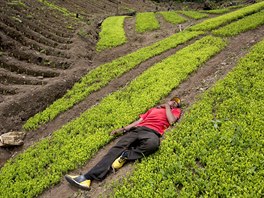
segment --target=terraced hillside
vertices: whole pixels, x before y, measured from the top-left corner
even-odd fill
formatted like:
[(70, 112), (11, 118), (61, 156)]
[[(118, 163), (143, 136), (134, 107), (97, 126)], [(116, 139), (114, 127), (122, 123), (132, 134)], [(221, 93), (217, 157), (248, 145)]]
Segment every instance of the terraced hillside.
[[(221, 15), (209, 14), (203, 15), (202, 19), (192, 19), (199, 14), (195, 12), (188, 12), (188, 16), (181, 12), (173, 13), (163, 10), (162, 14), (151, 11), (152, 18), (158, 26), (151, 28), (152, 24), (142, 24), (149, 27), (143, 32), (136, 31), (137, 16), (125, 17), (124, 29), (127, 43), (96, 53), (97, 30), (98, 22), (83, 13), (80, 5), (87, 9), (81, 0), (72, 5), (70, 1), (61, 1), (11, 1), (3, 3), (1, 19), (1, 60), (3, 96), (2, 95), (3, 113), (10, 113), (12, 120), (3, 127), (3, 133), (15, 125), (14, 121), (19, 115), (17, 129), (27, 131), (24, 147), (1, 149), (0, 197), (34, 197), (39, 195), (43, 197), (107, 197), (111, 194), (117, 197), (167, 197), (180, 195), (187, 196), (191, 195), (198, 196), (213, 195), (217, 192), (223, 195), (233, 195), (239, 193), (260, 195), (264, 192), (260, 184), (262, 180), (261, 155), (258, 148), (264, 142), (257, 131), (261, 128), (260, 122), (252, 123), (251, 115), (258, 121), (262, 111), (248, 113), (245, 119), (237, 114), (243, 112), (243, 101), (248, 94), (249, 87), (257, 87), (256, 97), (250, 94), (252, 108), (260, 107), (260, 98), (263, 92), (261, 88), (261, 68), (263, 53), (263, 41), (254, 47), (252, 52), (238, 64), (240, 69), (225, 81), (207, 96), (199, 102), (199, 95), (212, 86), (220, 79), (225, 77), (237, 64), (237, 60), (245, 56), (253, 45), (264, 39), (263, 1), (240, 9), (230, 9), (229, 13)], [(111, 174), (103, 183), (93, 182), (91, 192), (81, 192), (74, 188), (70, 188), (63, 178), (64, 174), (70, 171), (77, 173), (86, 171), (96, 163), (118, 139), (109, 136), (110, 131), (130, 123), (147, 109), (169, 99), (174, 95), (179, 95), (183, 100), (183, 110), (187, 112), (179, 125), (174, 128), (165, 140), (159, 152), (141, 163), (129, 164), (115, 174)], [(225, 183), (219, 188), (209, 182), (208, 178), (218, 178), (220, 172), (229, 178), (234, 178), (239, 182), (243, 180), (237, 172), (237, 166), (245, 170), (245, 174), (256, 173), (246, 185), (253, 188), (233, 188), (233, 183)], [(239, 165), (236, 153), (243, 152), (245, 144), (260, 157), (242, 155), (244, 160), (248, 162), (246, 167)], [(101, 5), (91, 1), (99, 11), (104, 5), (111, 12), (116, 9), (112, 0)], [(251, 145), (245, 137), (243, 128), (258, 142)], [(32, 21), (37, 16), (41, 16), (46, 12), (50, 12), (48, 16)], [(127, 172), (134, 173), (126, 180), (121, 180)], [(141, 183), (144, 178), (149, 178), (144, 187), (144, 194)], [(170, 22), (178, 18), (184, 18), (179, 23)], [(234, 80), (240, 73), (244, 80)], [(224, 155), (216, 151), (220, 145)], [(114, 181), (121, 181), (121, 184), (109, 185)], [(226, 180), (221, 176), (221, 180), (214, 179), (215, 183)], [(230, 151), (235, 151), (233, 158), (228, 155)], [(223, 156), (230, 161), (227, 167)], [(200, 115), (191, 112), (196, 108)], [(178, 126), (183, 130), (180, 134), (177, 130)], [(228, 132), (224, 132), (227, 126), (231, 127)], [(11, 79), (25, 79), (18, 82)], [(30, 114), (27, 109), (35, 109)], [(252, 127), (244, 127), (250, 122)], [(168, 163), (164, 155), (171, 159)], [(194, 142), (199, 139), (199, 146)], [(233, 34), (226, 34), (227, 30)], [(205, 102), (210, 100), (210, 105)], [(217, 162), (222, 162), (216, 167)], [(219, 171), (214, 171), (213, 166)], [(34, 102), (28, 102), (29, 98)]]
[[(18, 130), (23, 122), (63, 95), (77, 80), (93, 67), (92, 61), (95, 54), (95, 45), (98, 38), (99, 26), (101, 20), (108, 16), (116, 13), (116, 3), (109, 1), (90, 1), (88, 4), (83, 1), (50, 1), (43, 0), (33, 1), (34, 0), (22, 1), (9, 0), (7, 1), (1, 1), (0, 32), (1, 40), (0, 59), (1, 69), (0, 73), (1, 77), (0, 88), (0, 134), (13, 130)], [(126, 8), (127, 4), (124, 2), (118, 7)]]

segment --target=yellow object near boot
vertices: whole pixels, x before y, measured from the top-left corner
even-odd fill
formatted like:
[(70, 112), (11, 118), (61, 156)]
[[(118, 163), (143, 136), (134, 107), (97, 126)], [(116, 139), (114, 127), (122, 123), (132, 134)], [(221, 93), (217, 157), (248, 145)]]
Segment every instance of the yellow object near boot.
[(121, 156), (117, 158), (112, 164), (112, 168), (115, 170), (120, 169), (125, 163), (126, 162), (126, 158), (124, 158)]
[(79, 188), (86, 190), (90, 190), (91, 180), (86, 179), (83, 175), (71, 176), (73, 175), (66, 175), (65, 177), (68, 182), (73, 185)]

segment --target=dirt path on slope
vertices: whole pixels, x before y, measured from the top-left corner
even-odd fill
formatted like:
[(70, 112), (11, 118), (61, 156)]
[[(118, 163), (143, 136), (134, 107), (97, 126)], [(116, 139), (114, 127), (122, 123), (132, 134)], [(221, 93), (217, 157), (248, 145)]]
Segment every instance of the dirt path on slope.
[[(171, 92), (162, 102), (168, 101), (172, 96), (177, 95), (181, 97), (183, 101), (183, 110), (188, 108), (196, 101), (198, 96), (213, 85), (218, 80), (224, 77), (236, 64), (238, 59), (244, 56), (248, 52), (250, 47), (263, 39), (264, 33), (264, 26), (263, 26), (252, 31), (240, 34), (239, 36), (229, 39), (229, 44), (224, 50), (212, 58), (195, 72), (178, 87)], [(98, 196), (107, 197), (112, 190), (111, 183), (117, 181), (122, 183), (122, 179), (132, 172), (134, 167), (132, 162), (126, 165), (115, 174), (111, 173), (108, 176), (104, 181), (101, 182), (93, 181), (91, 191), (82, 191), (69, 185), (63, 177), (59, 184), (43, 193), (40, 197), (44, 198), (59, 197), (100, 197)], [(71, 172), (71, 174), (83, 174), (97, 163), (118, 140), (118, 138), (107, 145), (98, 152), (95, 157), (87, 162), (87, 164), (78, 170)]]

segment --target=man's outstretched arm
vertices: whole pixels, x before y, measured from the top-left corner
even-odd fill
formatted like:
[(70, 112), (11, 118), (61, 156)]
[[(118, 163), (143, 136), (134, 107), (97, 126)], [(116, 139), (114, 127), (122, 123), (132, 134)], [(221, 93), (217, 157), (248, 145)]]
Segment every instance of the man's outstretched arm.
[(118, 133), (126, 131), (133, 127), (134, 127), (138, 124), (144, 119), (141, 118), (136, 121), (126, 126), (115, 130), (110, 133), (112, 135), (114, 135)]

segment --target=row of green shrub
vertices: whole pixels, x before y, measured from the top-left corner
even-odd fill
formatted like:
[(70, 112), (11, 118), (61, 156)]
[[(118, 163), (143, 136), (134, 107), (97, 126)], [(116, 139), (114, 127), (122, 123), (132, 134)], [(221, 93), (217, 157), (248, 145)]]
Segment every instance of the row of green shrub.
[(199, 19), (203, 18), (208, 17), (208, 14), (203, 13), (196, 11), (179, 11), (177, 12), (185, 15), (191, 18), (195, 19)]
[(227, 25), (219, 29), (213, 31), (213, 34), (223, 36), (234, 36), (242, 32), (248, 31), (249, 30), (254, 29), (264, 24), (264, 11), (261, 11), (243, 18), (237, 21)]
[(99, 41), (97, 42), (96, 49), (97, 51), (101, 51), (107, 49), (121, 45), (127, 42), (127, 40), (124, 28), (124, 21), (126, 17), (124, 16), (111, 16), (113, 17), (109, 17), (104, 20), (101, 27), (101, 31), (99, 34)]
[(184, 31), (166, 38), (151, 45), (147, 47), (142, 48), (134, 52), (124, 56), (105, 64), (99, 66), (95, 69), (91, 71), (86, 75), (77, 83), (61, 98), (57, 100), (43, 111), (30, 118), (24, 125), (23, 128), (26, 130), (30, 130), (37, 129), (40, 125), (52, 120), (61, 113), (67, 110), (79, 102), (83, 100), (91, 93), (99, 89), (104, 86), (112, 80), (120, 76), (126, 72), (152, 57), (158, 55), (187, 41), (202, 34), (204, 32), (188, 32)]
[(201, 197), (263, 197), (264, 189), (264, 138), (263, 133), (264, 129), (263, 116), (264, 109), (263, 102), (264, 95), (263, 82), (264, 72), (263, 68), (264, 62), (263, 56), (264, 52), (264, 40), (252, 49), (250, 53), (241, 60), (235, 69), (202, 96), (200, 100), (189, 109), (185, 114), (180, 124), (174, 129), (167, 133), (165, 140), (162, 143), (161, 148), (157, 153), (142, 160), (142, 163), (137, 163), (132, 175), (116, 188), (114, 197)]
[(142, 33), (148, 31), (152, 31), (160, 28), (160, 25), (158, 21), (155, 16), (155, 13), (153, 12), (145, 12), (141, 13), (137, 13), (136, 16), (136, 30), (138, 33)]
[(171, 11), (169, 12), (157, 12), (162, 15), (165, 20), (170, 23), (175, 24), (183, 23), (184, 22), (188, 20), (184, 18), (177, 14), (176, 12)]
[(185, 79), (202, 64), (225, 47), (226, 43), (219, 38), (207, 36), (184, 48), (173, 55), (154, 65), (144, 72), (125, 87), (104, 98), (98, 105), (89, 109), (78, 118), (70, 122), (57, 131), (53, 133), (51, 137), (43, 140), (28, 148), (25, 152), (20, 154), (6, 163), (0, 171), (0, 193), (2, 197), (33, 197), (38, 195), (46, 188), (54, 184), (59, 182), (63, 174), (70, 170), (72, 170), (85, 163), (97, 152), (99, 148), (108, 143), (112, 138), (109, 134), (112, 130), (128, 124), (132, 121), (137, 119), (139, 115), (158, 103), (160, 99), (167, 95)]
[(261, 10), (264, 8), (264, 1), (257, 3), (243, 8), (227, 14), (207, 20), (203, 22), (193, 26), (188, 29), (193, 30), (203, 30), (201, 31), (211, 30), (216, 28), (222, 25), (224, 25), (230, 22), (244, 17), (244, 16), (252, 14)]

